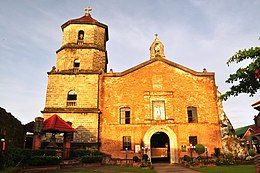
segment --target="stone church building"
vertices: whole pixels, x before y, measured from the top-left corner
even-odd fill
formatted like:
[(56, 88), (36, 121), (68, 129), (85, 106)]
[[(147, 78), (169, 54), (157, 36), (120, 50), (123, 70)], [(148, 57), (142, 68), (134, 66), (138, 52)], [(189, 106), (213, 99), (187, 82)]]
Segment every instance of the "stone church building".
[(102, 152), (109, 154), (114, 158), (131, 158), (136, 155), (140, 158), (140, 152), (147, 153), (151, 159), (160, 158), (168, 158), (171, 164), (179, 162), (179, 158), (190, 154), (190, 149), (199, 143), (207, 147), (208, 154), (213, 153), (215, 147), (221, 148), (221, 136), (217, 100), (217, 90), (214, 73), (205, 71), (198, 72), (169, 60), (164, 56), (164, 46), (157, 36), (150, 46), (150, 55), (146, 61), (127, 70), (122, 72), (107, 71), (108, 57), (105, 43), (109, 40), (108, 26), (92, 18), (89, 12), (91, 8), (87, 8), (84, 16), (80, 18), (69, 20), (61, 26), (63, 32), (62, 45), (57, 51), (56, 65), (48, 74), (48, 82), (45, 107), (42, 112), (44, 120), (55, 114), (70, 122), (76, 130), (73, 137), (72, 146), (83, 147), (96, 147)]

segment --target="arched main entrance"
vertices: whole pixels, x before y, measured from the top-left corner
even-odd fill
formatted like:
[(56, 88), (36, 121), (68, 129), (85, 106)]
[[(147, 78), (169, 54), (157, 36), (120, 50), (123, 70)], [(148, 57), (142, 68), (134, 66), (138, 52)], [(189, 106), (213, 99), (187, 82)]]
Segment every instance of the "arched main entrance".
[(163, 132), (157, 132), (152, 135), (150, 142), (151, 150), (150, 148), (151, 154), (151, 159), (153, 163), (156, 162), (169, 162), (170, 160), (170, 151), (169, 138), (167, 134)]
[[(178, 156), (177, 143), (177, 139), (176, 135), (171, 128), (170, 128), (166, 126), (161, 126), (161, 125), (159, 126), (154, 126), (147, 130), (147, 131), (143, 139), (144, 145), (144, 146), (148, 148), (147, 153), (150, 159), (152, 158), (152, 149), (153, 143), (151, 143), (151, 140), (153, 140), (153, 137), (151, 137), (155, 134), (162, 135), (165, 137), (165, 135), (167, 135), (169, 140), (168, 147), (169, 152), (168, 153), (169, 160), (171, 164), (174, 163), (178, 163)], [(167, 140), (163, 140), (164, 142), (168, 140), (166, 139)]]

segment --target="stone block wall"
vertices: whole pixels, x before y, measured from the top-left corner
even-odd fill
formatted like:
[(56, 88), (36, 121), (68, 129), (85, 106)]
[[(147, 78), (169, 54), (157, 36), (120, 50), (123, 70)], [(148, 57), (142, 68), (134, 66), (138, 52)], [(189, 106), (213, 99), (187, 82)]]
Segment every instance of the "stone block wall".
[(46, 103), (45, 108), (67, 108), (67, 105), (66, 107), (68, 93), (70, 90), (74, 90), (76, 92), (77, 96), (76, 106), (73, 106), (73, 108), (97, 108), (98, 100), (98, 74), (73, 74), (69, 75), (57, 74), (52, 74), (48, 76), (48, 84), (46, 96)]
[(92, 25), (76, 24), (71, 24), (64, 28), (63, 33), (62, 46), (63, 46), (69, 43), (77, 43), (78, 37), (78, 32), (81, 30), (85, 31), (84, 32), (84, 43), (93, 45), (94, 46), (98, 48), (103, 49), (105, 46), (105, 36), (104, 38), (105, 32), (105, 28), (100, 27), (96, 25)]
[[(60, 72), (66, 70), (73, 70), (74, 66), (74, 61), (76, 60), (80, 60), (80, 65), (79, 70), (92, 70), (97, 71), (101, 69), (105, 69), (106, 67), (106, 55), (105, 51), (96, 49), (92, 49), (88, 47), (90, 46), (86, 46), (82, 45), (84, 46), (78, 46), (77, 50), (76, 48), (71, 49), (70, 47), (65, 48), (58, 52), (57, 57), (56, 64), (57, 72)], [(83, 48), (79, 49), (79, 47)]]
[[(84, 143), (97, 143), (98, 141), (98, 85), (98, 74), (80, 74), (70, 75), (56, 74), (52, 74), (48, 76), (48, 84), (46, 98), (46, 103), (45, 108), (43, 112), (43, 118), (46, 119), (54, 114), (58, 114), (63, 120), (72, 122), (72, 127), (76, 129), (73, 142)], [(71, 90), (75, 91), (77, 95), (76, 106), (66, 106), (67, 102), (68, 92)]]

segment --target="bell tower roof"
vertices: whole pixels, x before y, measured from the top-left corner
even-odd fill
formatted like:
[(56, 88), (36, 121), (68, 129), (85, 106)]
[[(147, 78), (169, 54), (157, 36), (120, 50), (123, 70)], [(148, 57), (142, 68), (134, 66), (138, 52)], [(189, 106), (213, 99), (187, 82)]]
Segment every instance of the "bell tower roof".
[(85, 22), (83, 21), (88, 22), (94, 22), (92, 23), (98, 22), (98, 21), (92, 18), (90, 12), (91, 10), (92, 12), (92, 8), (88, 7), (84, 9), (86, 10), (84, 11), (86, 11), (84, 16), (83, 16), (79, 18), (70, 20), (72, 22)]
[(108, 62), (108, 58), (106, 49), (106, 45), (108, 40), (108, 26), (102, 23), (91, 17), (90, 13), (92, 9), (89, 7), (87, 7), (83, 16), (79, 18), (69, 20), (61, 26), (63, 34), (62, 39), (61, 47), (56, 51), (57, 54), (56, 69), (52, 70), (52, 72), (67, 73), (65, 72), (74, 73), (81, 73), (96, 72), (100, 70), (104, 70), (106, 72)]
[(155, 38), (156, 37), (154, 41), (150, 47), (150, 59), (158, 57), (165, 58), (164, 51), (164, 46), (160, 40), (158, 38), (158, 34), (155, 34)]
[[(92, 11), (92, 8), (88, 7), (86, 8), (85, 9), (85, 15), (79, 18), (73, 19), (70, 20), (66, 22), (62, 25), (61, 26), (62, 30), (64, 30), (64, 28), (71, 24), (85, 24), (96, 25), (106, 29), (106, 31), (108, 30), (108, 26), (104, 24), (99, 22), (91, 16), (90, 11)], [(107, 41), (108, 39), (108, 33), (107, 35)]]

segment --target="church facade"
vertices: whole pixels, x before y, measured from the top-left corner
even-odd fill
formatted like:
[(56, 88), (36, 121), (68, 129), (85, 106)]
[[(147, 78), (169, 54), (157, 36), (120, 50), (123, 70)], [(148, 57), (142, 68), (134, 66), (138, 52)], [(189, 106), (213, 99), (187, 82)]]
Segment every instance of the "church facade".
[(63, 36), (61, 48), (57, 51), (56, 66), (48, 74), (48, 82), (45, 107), (42, 112), (44, 120), (56, 113), (65, 120), (71, 122), (76, 131), (71, 144), (80, 147), (97, 147), (100, 151), (110, 155), (114, 158), (131, 158), (135, 156), (140, 157), (140, 153), (146, 153), (151, 159), (166, 158), (172, 163), (179, 163), (179, 158), (190, 154), (195, 145), (200, 143), (207, 147), (208, 154), (214, 153), (214, 148), (221, 148), (221, 136), (217, 100), (217, 89), (213, 72), (197, 72), (167, 59), (164, 54), (164, 46), (157, 35), (150, 48), (150, 57), (144, 62), (123, 72), (106, 71), (108, 60), (106, 46), (108, 39), (108, 26), (93, 19), (88, 8), (86, 14), (81, 18), (70, 20), (62, 25)]

